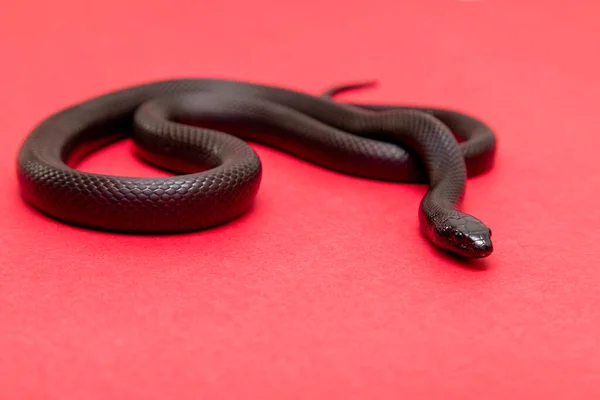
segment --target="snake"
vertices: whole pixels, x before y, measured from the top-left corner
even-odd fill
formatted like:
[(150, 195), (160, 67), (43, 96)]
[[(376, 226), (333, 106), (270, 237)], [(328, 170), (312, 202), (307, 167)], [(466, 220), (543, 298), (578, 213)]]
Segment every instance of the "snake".
[[(106, 92), (60, 109), (35, 124), (23, 141), (18, 152), (16, 169), (21, 198), (33, 209), (60, 222), (91, 229), (138, 234), (170, 234), (209, 229), (232, 221), (251, 211), (263, 176), (261, 159), (248, 142), (265, 145), (323, 168), (360, 178), (391, 182), (425, 184), (427, 189), (419, 204), (416, 222), (423, 237), (439, 251), (462, 258), (483, 258), (492, 254), (491, 229), (480, 219), (461, 210), (468, 178), (484, 173), (493, 167), (496, 150), (496, 135), (484, 121), (462, 111), (418, 105), (376, 104), (338, 101), (335, 96), (343, 92), (364, 87), (370, 84), (357, 82), (334, 86), (318, 95), (293, 88), (243, 80), (193, 77), (146, 81)], [(145, 162), (169, 172), (165, 177), (116, 176), (82, 171), (77, 167), (83, 159), (100, 148), (123, 138), (131, 138), (135, 155)]]

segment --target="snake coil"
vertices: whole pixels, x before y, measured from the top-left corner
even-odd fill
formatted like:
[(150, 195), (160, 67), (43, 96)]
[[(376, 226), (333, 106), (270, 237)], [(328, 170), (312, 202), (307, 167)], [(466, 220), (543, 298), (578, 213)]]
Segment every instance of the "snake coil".
[[(494, 134), (483, 122), (459, 112), (434, 108), (343, 103), (330, 98), (337, 93), (365, 85), (339, 86), (317, 96), (279, 87), (222, 79), (178, 79), (147, 83), (111, 92), (69, 107), (50, 116), (36, 126), (23, 143), (18, 156), (18, 176), (22, 196), (34, 208), (61, 221), (97, 229), (128, 232), (180, 232), (207, 228), (233, 220), (249, 210), (258, 191), (262, 172), (259, 157), (243, 139), (268, 145), (326, 168), (365, 178), (391, 181), (428, 183), (428, 189), (419, 206), (418, 219), (421, 231), (430, 242), (444, 250), (463, 257), (485, 257), (492, 253), (491, 231), (482, 221), (457, 209), (464, 195), (466, 178), (492, 168), (496, 143)], [(112, 176), (78, 171), (75, 164), (94, 149), (131, 133), (139, 158), (177, 174), (166, 178), (143, 178)]]

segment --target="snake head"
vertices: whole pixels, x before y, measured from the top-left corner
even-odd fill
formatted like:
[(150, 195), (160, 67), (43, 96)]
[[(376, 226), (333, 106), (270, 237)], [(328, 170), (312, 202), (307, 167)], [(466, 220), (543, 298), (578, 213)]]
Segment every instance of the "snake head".
[(481, 258), (489, 256), (493, 250), (493, 245), (491, 239), (491, 230), (479, 220), (467, 214), (458, 213), (436, 223), (435, 229), (439, 246), (446, 250), (464, 257), (471, 258)]

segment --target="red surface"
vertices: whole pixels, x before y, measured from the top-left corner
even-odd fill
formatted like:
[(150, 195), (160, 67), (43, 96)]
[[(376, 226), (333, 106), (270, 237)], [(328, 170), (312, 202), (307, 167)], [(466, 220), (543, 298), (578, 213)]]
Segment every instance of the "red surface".
[[(0, 399), (176, 398), (313, 399), (469, 399), (598, 398), (600, 394), (600, 296), (598, 182), (598, 99), (600, 95), (598, 48), (598, 1), (399, 1), (291, 2), (274, 1), (231, 2), (108, 1), (97, 3), (60, 1), (5, 3), (0, 26), (2, 97), (0, 229)], [(32, 211), (19, 198), (14, 166), (18, 146), (34, 123), (57, 109), (96, 94), (137, 82), (176, 76), (211, 76), (246, 79), (297, 88), (315, 93), (334, 83), (374, 78), (381, 81), (379, 89), (351, 95), (353, 100), (441, 105), (465, 109), (487, 120), (499, 134), (500, 145), (496, 170), (469, 182), (465, 208), (493, 227), (496, 251), (479, 270), (463, 268), (432, 249), (417, 232), (416, 210), (425, 187), (371, 182), (329, 172), (261, 146), (255, 146), (264, 163), (264, 181), (253, 212), (222, 229), (172, 237), (138, 237), (98, 233), (59, 224)], [(128, 141), (93, 156), (81, 167), (91, 171), (144, 175), (162, 175), (134, 158)]]

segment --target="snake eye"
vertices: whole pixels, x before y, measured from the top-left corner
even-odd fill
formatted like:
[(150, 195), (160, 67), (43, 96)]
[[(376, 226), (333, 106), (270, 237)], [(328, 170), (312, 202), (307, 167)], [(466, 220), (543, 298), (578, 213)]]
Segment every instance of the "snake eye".
[(447, 237), (450, 242), (456, 244), (458, 244), (461, 240), (463, 236), (464, 235), (460, 232), (455, 230), (449, 230)]

